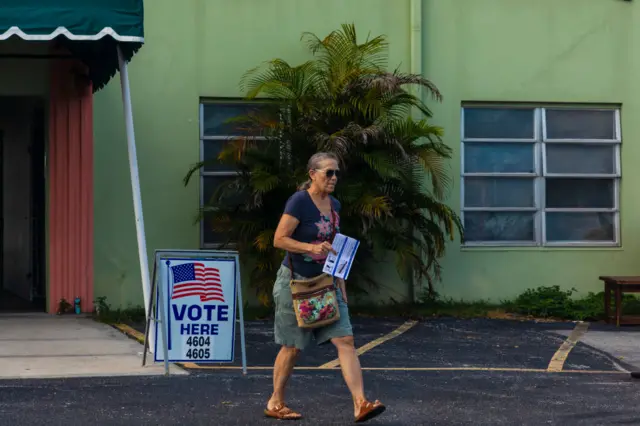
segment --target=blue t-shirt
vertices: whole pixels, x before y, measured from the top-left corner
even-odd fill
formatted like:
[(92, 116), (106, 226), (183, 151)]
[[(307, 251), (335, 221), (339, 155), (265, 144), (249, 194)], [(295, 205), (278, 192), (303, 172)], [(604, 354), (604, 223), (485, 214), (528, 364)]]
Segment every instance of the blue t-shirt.
[[(295, 192), (288, 200), (285, 206), (284, 213), (297, 218), (300, 222), (291, 236), (292, 239), (301, 242), (315, 244), (320, 244), (325, 241), (330, 241), (333, 231), (334, 222), (335, 220), (336, 233), (340, 233), (340, 218), (339, 213), (341, 205), (339, 201), (334, 197), (330, 196), (331, 203), (334, 211), (334, 220), (331, 215), (327, 216), (322, 214), (313, 201), (307, 190)], [(294, 272), (303, 276), (303, 277), (310, 278), (321, 274), (326, 259), (326, 255), (313, 255), (307, 254), (291, 253)], [(288, 257), (286, 255), (282, 265), (289, 266)]]

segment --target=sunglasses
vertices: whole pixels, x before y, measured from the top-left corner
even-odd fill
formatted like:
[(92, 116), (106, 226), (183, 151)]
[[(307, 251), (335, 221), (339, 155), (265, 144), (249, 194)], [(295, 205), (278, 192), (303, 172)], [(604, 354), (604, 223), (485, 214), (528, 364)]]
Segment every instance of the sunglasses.
[(340, 170), (328, 169), (324, 170), (318, 169), (315, 170), (320, 171), (324, 171), (324, 172), (329, 179), (333, 178), (334, 176), (337, 178), (339, 178), (341, 173)]

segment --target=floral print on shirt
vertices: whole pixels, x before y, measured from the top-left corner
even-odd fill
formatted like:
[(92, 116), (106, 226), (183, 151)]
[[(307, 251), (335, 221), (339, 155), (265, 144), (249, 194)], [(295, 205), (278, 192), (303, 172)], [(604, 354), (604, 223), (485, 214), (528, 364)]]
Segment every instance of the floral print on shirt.
[[(318, 230), (316, 240), (315, 240), (309, 244), (320, 244), (331, 239), (333, 228), (330, 216), (320, 215), (320, 220), (315, 223)], [(306, 254), (302, 256), (306, 262), (324, 263), (326, 259), (327, 255), (312, 255)], [(340, 217), (338, 213), (334, 211), (335, 219), (336, 233), (340, 233)]]

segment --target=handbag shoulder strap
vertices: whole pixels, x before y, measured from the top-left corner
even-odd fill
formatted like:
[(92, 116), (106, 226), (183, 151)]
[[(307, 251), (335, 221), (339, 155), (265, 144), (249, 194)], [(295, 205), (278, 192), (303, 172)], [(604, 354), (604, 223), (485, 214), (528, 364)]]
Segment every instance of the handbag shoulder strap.
[[(333, 242), (336, 234), (337, 222), (336, 214), (333, 207), (333, 202), (330, 197), (331, 218), (332, 232), (330, 242)], [(293, 260), (290, 252), (287, 250), (287, 255), (291, 278), (293, 281), (294, 277)]]
[(333, 203), (330, 199), (331, 211), (331, 219), (332, 231), (331, 240), (332, 244), (336, 234), (337, 223), (336, 214), (333, 207)]
[(288, 261), (290, 272), (290, 276), (292, 281), (294, 279), (293, 262), (291, 255), (291, 254), (288, 250), (287, 253)]

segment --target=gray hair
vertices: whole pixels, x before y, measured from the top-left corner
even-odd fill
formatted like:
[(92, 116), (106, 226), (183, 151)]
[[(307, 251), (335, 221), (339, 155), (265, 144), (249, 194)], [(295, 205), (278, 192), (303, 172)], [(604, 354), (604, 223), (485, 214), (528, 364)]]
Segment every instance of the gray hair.
[[(310, 157), (307, 164), (307, 171), (314, 169), (318, 169), (322, 161), (328, 160), (332, 160), (339, 161), (338, 157), (334, 154), (329, 152), (318, 152)], [(313, 180), (309, 179), (302, 184), (298, 187), (298, 190), (306, 190), (310, 188), (312, 181)]]

